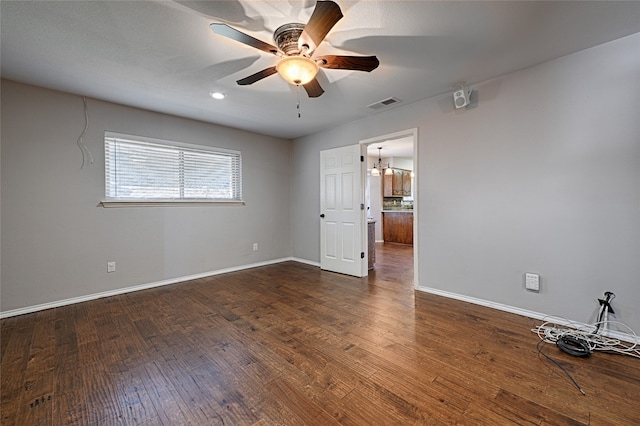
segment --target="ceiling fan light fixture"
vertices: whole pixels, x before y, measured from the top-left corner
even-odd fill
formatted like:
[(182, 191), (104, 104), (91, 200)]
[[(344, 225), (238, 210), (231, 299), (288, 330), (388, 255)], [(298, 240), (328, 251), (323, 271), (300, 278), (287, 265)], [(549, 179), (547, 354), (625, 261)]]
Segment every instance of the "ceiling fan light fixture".
[(315, 61), (309, 58), (302, 56), (290, 56), (282, 59), (276, 66), (276, 70), (283, 79), (289, 83), (295, 85), (305, 85), (315, 78), (318, 72), (319, 68)]

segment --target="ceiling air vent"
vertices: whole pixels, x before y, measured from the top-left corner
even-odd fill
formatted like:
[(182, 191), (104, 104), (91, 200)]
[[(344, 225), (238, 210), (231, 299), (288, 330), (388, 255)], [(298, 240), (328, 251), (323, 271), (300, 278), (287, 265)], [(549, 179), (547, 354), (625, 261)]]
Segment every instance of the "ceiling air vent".
[(377, 109), (378, 109), (392, 105), (396, 103), (400, 102), (400, 100), (396, 98), (392, 97), (385, 99), (371, 104), (367, 106), (368, 108)]

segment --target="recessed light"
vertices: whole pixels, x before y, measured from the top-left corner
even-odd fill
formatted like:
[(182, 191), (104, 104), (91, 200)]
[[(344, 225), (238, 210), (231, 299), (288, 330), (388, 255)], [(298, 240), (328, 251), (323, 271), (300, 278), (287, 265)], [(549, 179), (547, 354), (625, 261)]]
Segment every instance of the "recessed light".
[(224, 99), (225, 97), (225, 95), (223, 93), (219, 92), (210, 92), (210, 96), (215, 99), (220, 100)]

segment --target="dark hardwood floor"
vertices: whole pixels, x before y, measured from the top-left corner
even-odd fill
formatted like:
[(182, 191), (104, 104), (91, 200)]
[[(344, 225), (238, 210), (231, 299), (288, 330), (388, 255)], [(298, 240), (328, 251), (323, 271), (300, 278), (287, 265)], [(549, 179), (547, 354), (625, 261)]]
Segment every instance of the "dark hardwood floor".
[(634, 425), (640, 417), (640, 361), (634, 358), (598, 353), (589, 358), (573, 358), (548, 345), (543, 350), (563, 364), (587, 393), (583, 397), (559, 369), (536, 352), (537, 337), (529, 331), (538, 321), (483, 307), (413, 291), (411, 247), (378, 245), (377, 268), (365, 280), (326, 272), (312, 266), (290, 262), (111, 297), (1, 320), (1, 415), (3, 425), (107, 425), (112, 424), (191, 425), (381, 425), (436, 424)]

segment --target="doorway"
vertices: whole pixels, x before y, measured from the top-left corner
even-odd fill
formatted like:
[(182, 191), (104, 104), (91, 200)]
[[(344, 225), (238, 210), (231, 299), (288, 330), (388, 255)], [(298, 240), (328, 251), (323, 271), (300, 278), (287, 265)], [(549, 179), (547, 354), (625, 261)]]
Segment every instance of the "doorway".
[[(377, 276), (381, 275), (391, 277), (398, 272), (397, 265), (399, 259), (405, 259), (404, 265), (412, 264), (413, 280), (413, 288), (417, 289), (419, 285), (418, 256), (419, 247), (418, 230), (419, 225), (418, 192), (418, 147), (417, 128), (379, 136), (360, 141), (361, 145), (367, 145), (367, 165), (364, 176), (367, 211), (367, 217), (375, 220), (376, 250), (381, 255), (380, 262), (376, 261), (374, 270)], [(402, 213), (394, 215), (405, 222), (409, 214), (412, 215), (412, 246), (387, 242), (383, 243), (384, 239), (383, 212)], [(385, 194), (391, 197), (384, 197), (385, 193), (384, 182), (390, 183), (390, 178), (384, 179), (383, 173), (388, 168), (398, 173), (411, 173), (411, 180), (410, 193), (404, 193)], [(381, 175), (372, 177), (371, 173), (374, 164)], [(391, 262), (387, 260), (396, 258), (396, 262)], [(388, 213), (387, 220), (392, 217)]]

